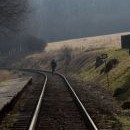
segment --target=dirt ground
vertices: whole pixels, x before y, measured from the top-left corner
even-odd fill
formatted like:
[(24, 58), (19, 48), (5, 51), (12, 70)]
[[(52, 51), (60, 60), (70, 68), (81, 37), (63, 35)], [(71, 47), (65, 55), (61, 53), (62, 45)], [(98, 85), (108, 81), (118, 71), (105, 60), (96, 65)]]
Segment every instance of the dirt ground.
[(84, 81), (80, 81), (75, 78), (75, 77), (70, 76), (68, 77), (71, 84), (74, 89), (87, 110), (97, 126), (100, 130), (122, 130), (122, 126), (120, 122), (116, 119), (116, 115), (121, 114), (120, 104), (116, 102), (116, 101), (112, 96), (111, 92), (108, 92), (108, 90), (91, 84), (85, 83)]

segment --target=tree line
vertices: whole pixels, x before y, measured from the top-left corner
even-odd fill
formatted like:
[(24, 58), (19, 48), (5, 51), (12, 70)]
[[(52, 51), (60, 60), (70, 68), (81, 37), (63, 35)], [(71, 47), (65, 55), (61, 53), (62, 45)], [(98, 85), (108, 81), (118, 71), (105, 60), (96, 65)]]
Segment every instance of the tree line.
[[(30, 53), (34, 53), (34, 52), (42, 50), (45, 46), (46, 44), (43, 40), (27, 34), (25, 35), (27, 36), (19, 34), (22, 26), (21, 26), (24, 21), (24, 20), (26, 17), (27, 12), (28, 14), (29, 8), (28, 0), (0, 0), (0, 56), (11, 56), (25, 54)], [(18, 36), (17, 34), (18, 32)]]
[(1, 34), (5, 33), (9, 31), (14, 31), (18, 30), (18, 29), (25, 18), (25, 14), (27, 13), (28, 7), (28, 0), (0, 0), (0, 32)]
[(24, 55), (37, 52), (40, 51), (42, 51), (46, 45), (45, 41), (34, 36), (28, 35), (24, 36), (18, 36), (14, 38), (14, 36), (12, 37), (7, 37), (9, 38), (5, 37), (1, 38), (0, 45), (0, 56), (11, 56), (20, 55)]

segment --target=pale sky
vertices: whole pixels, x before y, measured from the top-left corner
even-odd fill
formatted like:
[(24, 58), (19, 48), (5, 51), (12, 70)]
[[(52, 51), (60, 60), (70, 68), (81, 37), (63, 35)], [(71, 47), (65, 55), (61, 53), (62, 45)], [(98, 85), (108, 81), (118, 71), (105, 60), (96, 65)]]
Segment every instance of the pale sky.
[(30, 13), (28, 17), (29, 21), (27, 25), (28, 30), (33, 34), (48, 41), (55, 41), (67, 39), (77, 38), (91, 36), (100, 35), (119, 32), (130, 31), (130, 0), (30, 0), (30, 2), (32, 9), (32, 13)]

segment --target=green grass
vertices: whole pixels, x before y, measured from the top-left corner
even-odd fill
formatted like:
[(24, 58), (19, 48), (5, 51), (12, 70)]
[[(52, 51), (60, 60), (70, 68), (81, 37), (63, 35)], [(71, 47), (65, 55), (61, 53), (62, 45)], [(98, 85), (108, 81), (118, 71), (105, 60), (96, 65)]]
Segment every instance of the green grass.
[[(128, 89), (128, 90), (118, 96), (118, 101), (120, 102), (121, 100), (121, 103), (126, 101), (130, 101), (130, 57), (127, 50), (118, 50), (112, 49), (110, 50), (105, 50), (99, 51), (97, 50), (96, 54), (95, 52), (95, 57), (100, 54), (105, 52), (106, 53), (107, 53), (109, 57), (108, 58), (108, 62), (111, 59), (115, 58), (119, 60), (119, 64), (114, 67), (109, 73), (110, 86), (109, 90), (110, 88), (113, 92), (118, 88), (122, 88), (127, 87)], [(84, 80), (89, 82), (93, 82), (95, 84), (99, 85), (103, 87), (107, 87), (107, 83), (106, 76), (105, 74), (100, 74), (100, 70), (104, 67), (104, 64), (99, 67), (100, 68), (95, 69), (95, 59), (96, 58), (92, 57), (93, 58), (92, 62), (89, 62), (85, 69), (80, 72), (80, 78)], [(126, 117), (125, 115), (123, 116), (119, 114), (119, 115), (114, 117), (122, 124), (123, 130), (130, 130), (130, 120), (127, 115)], [(130, 114), (130, 111), (129, 112)]]
[[(98, 50), (96, 54), (95, 52), (95, 58), (98, 54), (99, 55), (104, 52), (108, 54), (109, 58), (108, 56), (108, 62), (111, 59), (115, 58), (119, 60), (119, 64), (112, 69), (109, 73), (110, 89), (113, 91), (118, 88), (119, 88), (130, 85), (130, 57), (128, 53), (128, 51), (124, 50), (116, 50), (113, 49), (109, 50), (104, 50), (99, 52)], [(80, 73), (81, 78), (87, 81), (90, 81), (100, 85), (104, 87), (108, 87), (107, 86), (106, 74), (100, 74), (100, 70), (104, 67), (104, 64), (99, 67), (100, 68), (95, 69), (94, 62), (95, 64), (95, 59), (93, 59), (93, 62), (89, 63), (87, 67), (86, 65), (86, 69), (82, 70)], [(125, 98), (126, 100), (129, 99), (130, 95), (129, 92), (125, 94), (128, 95)], [(124, 98), (124, 95), (123, 96)]]
[(119, 120), (119, 121), (122, 125), (122, 130), (130, 130), (130, 119), (128, 118), (125, 117), (127, 116), (116, 116), (116, 119)]

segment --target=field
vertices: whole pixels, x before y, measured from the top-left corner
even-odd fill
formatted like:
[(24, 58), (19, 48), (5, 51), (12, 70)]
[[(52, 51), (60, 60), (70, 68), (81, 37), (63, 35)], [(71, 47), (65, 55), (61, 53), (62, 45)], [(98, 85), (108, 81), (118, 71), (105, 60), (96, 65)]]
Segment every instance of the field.
[(106, 48), (106, 47), (108, 48), (112, 48), (112, 47), (116, 48), (120, 48), (121, 46), (121, 35), (126, 35), (130, 33), (128, 32), (124, 33), (122, 33), (107, 35), (100, 36), (94, 37), (83, 38), (79, 39), (75, 39), (69, 40), (58, 42), (48, 43), (48, 45), (45, 50), (48, 51), (52, 51), (59, 50), (64, 47), (66, 46), (74, 49), (80, 48), (81, 49), (88, 49), (103, 48), (101, 47)]

